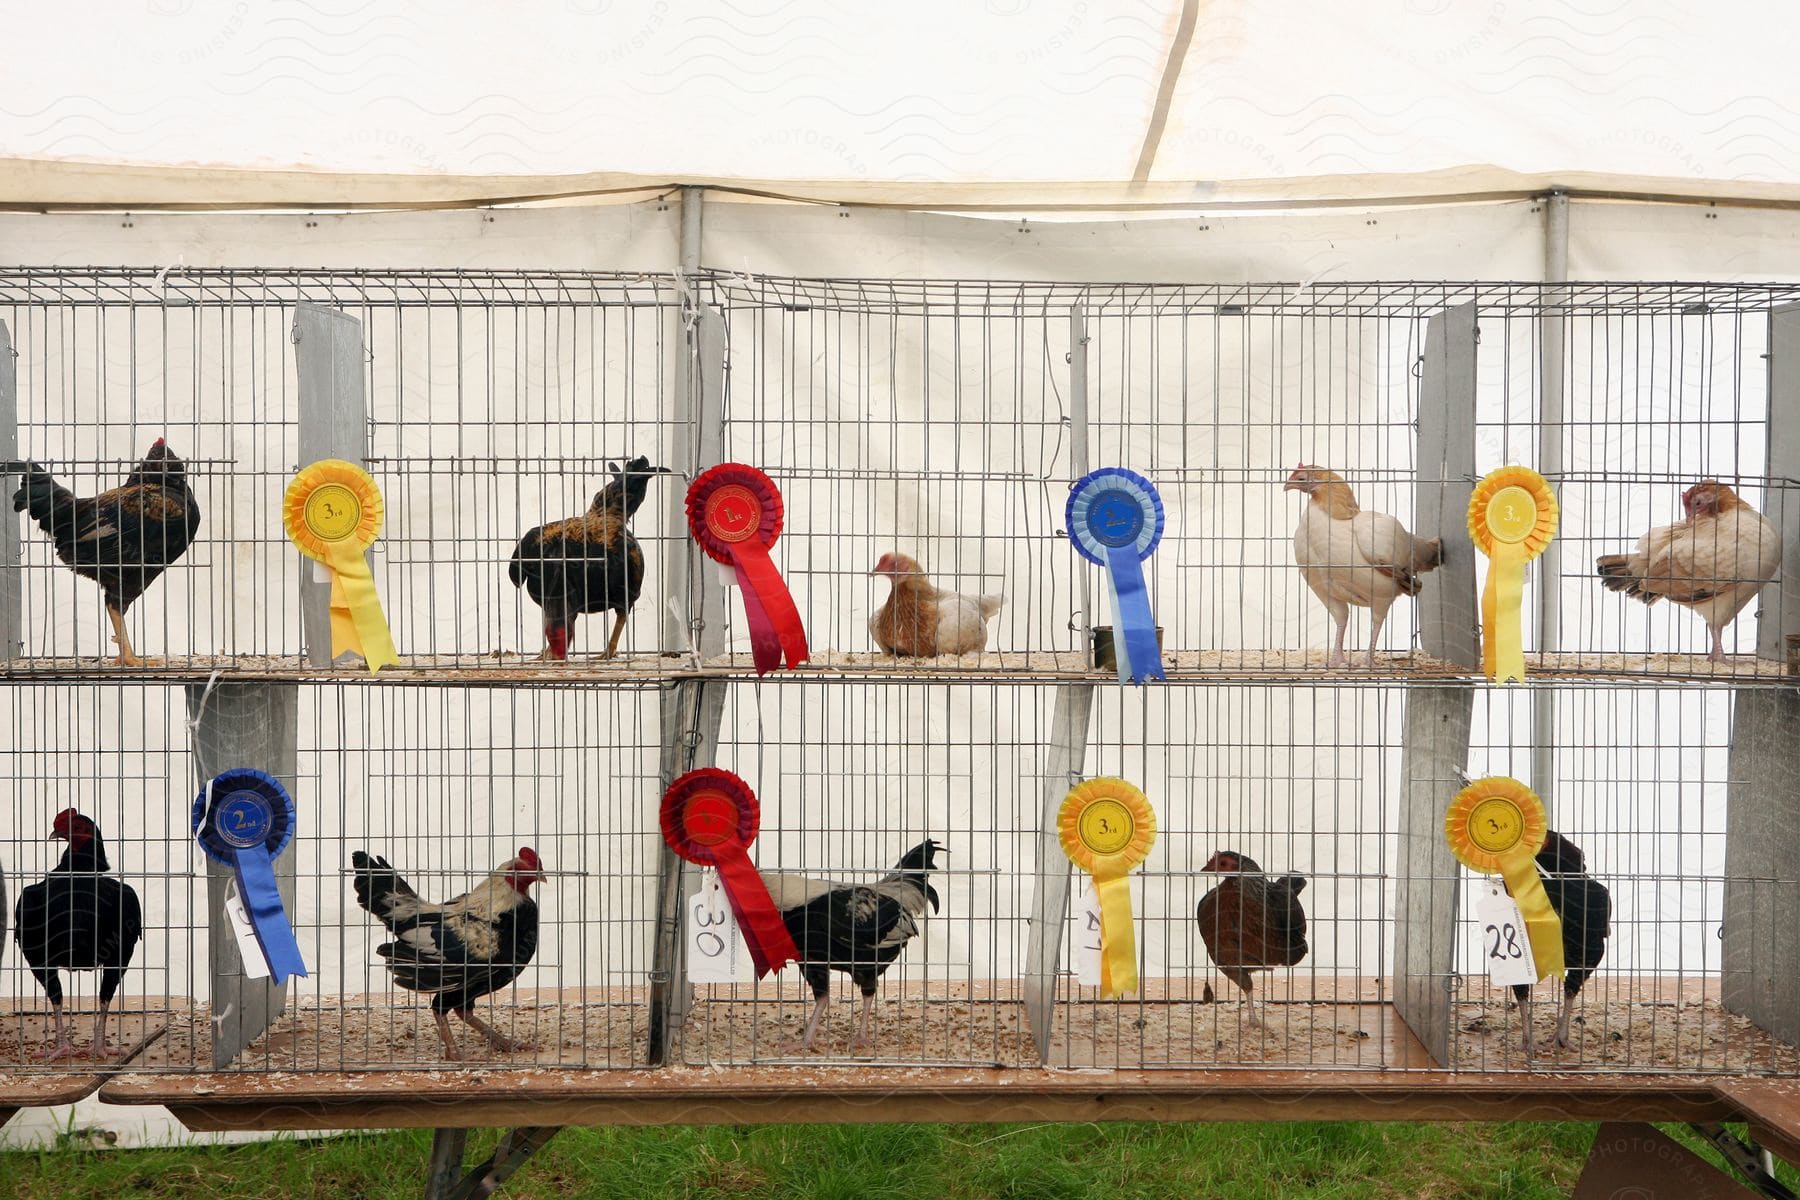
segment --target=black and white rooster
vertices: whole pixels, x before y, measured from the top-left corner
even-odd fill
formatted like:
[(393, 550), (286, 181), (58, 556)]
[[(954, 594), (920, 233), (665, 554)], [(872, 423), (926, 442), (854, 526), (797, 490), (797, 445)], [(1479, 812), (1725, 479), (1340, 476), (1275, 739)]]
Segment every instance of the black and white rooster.
[(512, 983), (534, 956), (538, 940), (538, 910), (528, 888), (545, 880), (539, 855), (529, 847), (521, 847), (516, 857), (503, 863), (476, 888), (443, 904), (427, 903), (384, 859), (359, 851), (352, 852), (353, 884), (359, 905), (378, 919), (395, 935), (395, 940), (377, 947), (398, 987), (432, 996), (432, 1010), (448, 1059), (460, 1058), (447, 1017), (452, 1012), (484, 1036), (490, 1045), (504, 1054), (532, 1048), (507, 1037), (474, 1015), (473, 1002)]
[(107, 874), (110, 868), (100, 830), (92, 820), (71, 808), (56, 814), (49, 837), (66, 839), (69, 846), (47, 878), (22, 890), (14, 912), (14, 938), (53, 1008), (55, 1043), (38, 1057), (47, 1060), (76, 1057), (79, 1053), (68, 1039), (63, 1016), (63, 993), (58, 970), (99, 970), (98, 1012), (90, 1055), (97, 1058), (113, 1058), (122, 1052), (109, 1044), (105, 1035), (109, 1008), (142, 935), (140, 898), (130, 886)]
[(760, 874), (799, 952), (799, 966), (817, 1001), (793, 1050), (803, 1053), (810, 1049), (829, 1003), (829, 980), (832, 969), (847, 973), (862, 992), (863, 1002), (852, 1048), (868, 1046), (877, 981), (919, 931), (919, 922), (928, 903), (933, 912), (940, 910), (939, 896), (926, 877), (935, 867), (935, 855), (948, 852), (929, 838), (905, 853), (892, 872), (870, 885), (839, 884), (795, 874), (767, 871)]

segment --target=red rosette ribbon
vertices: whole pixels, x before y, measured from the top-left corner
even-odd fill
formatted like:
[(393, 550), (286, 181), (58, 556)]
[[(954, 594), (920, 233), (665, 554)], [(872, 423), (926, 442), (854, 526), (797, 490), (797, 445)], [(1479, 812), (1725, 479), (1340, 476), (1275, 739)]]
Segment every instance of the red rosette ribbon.
[(799, 957), (799, 952), (747, 851), (759, 828), (760, 807), (748, 783), (729, 771), (708, 767), (688, 771), (673, 782), (663, 796), (659, 820), (665, 841), (680, 858), (698, 865), (715, 867), (750, 953), (758, 979)]
[(734, 568), (745, 608), (755, 667), (759, 675), (778, 667), (784, 654), (790, 669), (807, 660), (809, 652), (800, 615), (787, 586), (767, 552), (781, 532), (783, 510), (781, 496), (773, 481), (759, 469), (740, 463), (724, 463), (707, 470), (694, 480), (687, 493), (687, 512), (691, 534), (711, 559)]

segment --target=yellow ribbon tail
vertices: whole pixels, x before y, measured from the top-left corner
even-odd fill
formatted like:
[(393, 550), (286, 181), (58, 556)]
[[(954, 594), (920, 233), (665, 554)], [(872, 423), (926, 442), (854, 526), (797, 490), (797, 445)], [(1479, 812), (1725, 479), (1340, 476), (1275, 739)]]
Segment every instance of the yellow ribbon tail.
[(1565, 973), (1561, 921), (1552, 906), (1532, 859), (1508, 859), (1502, 864), (1503, 876), (1524, 920), (1539, 981), (1550, 976), (1562, 977)]
[(333, 575), (329, 601), (333, 658), (349, 650), (361, 654), (371, 673), (377, 673), (382, 666), (398, 663), (399, 659), (363, 549), (349, 543), (333, 545), (328, 563)]
[(1524, 569), (1529, 557), (1521, 544), (1498, 543), (1492, 549), (1482, 604), (1484, 636), (1483, 653), (1485, 674), (1497, 682), (1525, 679), (1525, 670), (1522, 643), (1522, 605), (1524, 585)]
[(1134, 926), (1128, 875), (1122, 874), (1105, 878), (1095, 877), (1101, 912), (1101, 994), (1103, 999), (1122, 995), (1136, 990), (1138, 985)]

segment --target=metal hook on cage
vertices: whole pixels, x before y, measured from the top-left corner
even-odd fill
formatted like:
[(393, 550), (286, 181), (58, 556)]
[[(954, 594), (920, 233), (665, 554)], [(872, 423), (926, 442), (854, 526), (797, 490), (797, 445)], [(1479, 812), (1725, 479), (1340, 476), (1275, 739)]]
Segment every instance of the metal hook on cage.
[(1085, 629), (1086, 610), (1072, 610), (1067, 627), (1067, 631), (1078, 633)]

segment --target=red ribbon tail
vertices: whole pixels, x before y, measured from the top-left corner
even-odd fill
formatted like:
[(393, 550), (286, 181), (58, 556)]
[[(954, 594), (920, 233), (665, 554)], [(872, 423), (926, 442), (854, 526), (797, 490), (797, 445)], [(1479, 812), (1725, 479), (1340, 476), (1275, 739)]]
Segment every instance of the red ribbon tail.
[(799, 952), (768, 892), (766, 886), (741, 846), (721, 846), (716, 853), (716, 864), (723, 886), (751, 955), (758, 979), (790, 962), (799, 960)]
[(766, 674), (780, 665), (781, 655), (780, 638), (762, 603), (761, 598), (749, 580), (740, 560), (735, 560), (734, 564), (746, 615), (754, 664), (758, 675)]
[[(807, 660), (809, 652), (801, 617), (789, 590), (763, 545), (754, 539), (731, 545), (733, 561), (746, 602), (746, 609), (751, 625), (753, 652), (756, 646), (758, 612), (750, 603), (752, 596), (759, 602), (763, 624), (785, 653), (788, 667), (792, 668)], [(759, 657), (758, 670), (765, 670)]]

